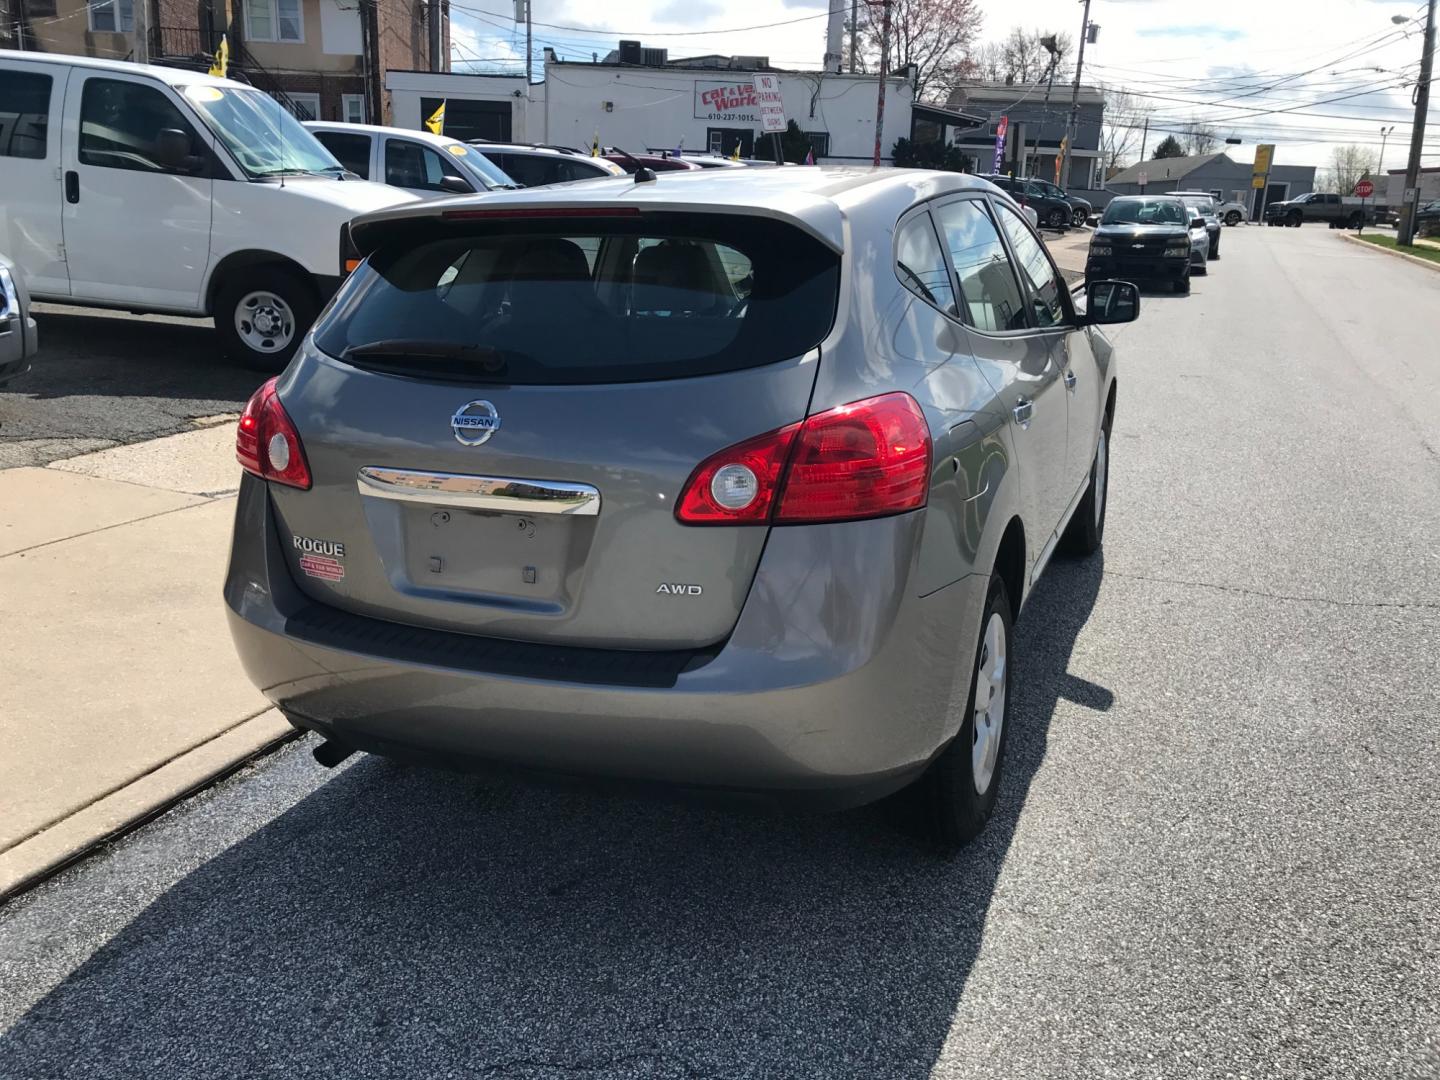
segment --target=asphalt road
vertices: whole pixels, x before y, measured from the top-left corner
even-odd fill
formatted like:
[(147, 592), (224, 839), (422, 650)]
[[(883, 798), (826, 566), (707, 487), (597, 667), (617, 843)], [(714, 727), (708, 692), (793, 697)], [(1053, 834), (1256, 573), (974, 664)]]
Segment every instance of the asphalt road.
[(1145, 297), (1141, 321), (1117, 333), (1124, 354), (1105, 557), (1054, 565), (1019, 624), (1011, 754), (997, 818), (977, 845), (948, 861), (911, 839), (903, 805), (830, 816), (794, 816), (686, 805), (426, 772), (364, 758), (328, 774), (297, 743), (0, 909), (0, 1076), (11, 1077), (902, 1077), (1407, 1078), (1440, 1076), (1440, 750), (1436, 735), (1440, 629), (1440, 371), (1434, 347), (1440, 275), (1346, 245), (1328, 230), (1226, 230), (1224, 257), (1190, 297)]
[(46, 304), (34, 306), (42, 348), (31, 371), (0, 388), (0, 468), (40, 464), (114, 446), (189, 430), (194, 419), (239, 412), (263, 377), (238, 366), (221, 355), (210, 321), (101, 312)]

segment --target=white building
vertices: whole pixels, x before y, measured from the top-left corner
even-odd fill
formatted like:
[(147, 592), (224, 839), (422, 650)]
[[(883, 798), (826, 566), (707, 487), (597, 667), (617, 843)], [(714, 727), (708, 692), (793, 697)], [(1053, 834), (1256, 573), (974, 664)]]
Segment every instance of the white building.
[[(601, 143), (635, 152), (669, 150), (730, 154), (738, 142), (741, 156), (770, 157), (773, 152), (763, 135), (752, 82), (756, 71), (778, 74), (786, 116), (810, 137), (818, 163), (868, 163), (873, 159), (878, 85), (876, 77), (820, 71), (774, 71), (765, 58), (711, 56), (666, 62), (663, 50), (644, 50), (646, 63), (605, 61), (586, 63), (547, 58), (544, 82), (527, 87), (524, 77), (391, 71), (386, 77), (395, 125), (418, 128), (443, 100), (446, 104), (446, 133), (456, 137), (537, 142), (584, 148), (598, 136)], [(932, 125), (957, 127), (980, 122), (955, 110), (915, 104), (911, 81), (903, 73), (887, 80), (881, 153), (887, 163), (896, 139), (911, 136), (913, 122), (922, 117)]]

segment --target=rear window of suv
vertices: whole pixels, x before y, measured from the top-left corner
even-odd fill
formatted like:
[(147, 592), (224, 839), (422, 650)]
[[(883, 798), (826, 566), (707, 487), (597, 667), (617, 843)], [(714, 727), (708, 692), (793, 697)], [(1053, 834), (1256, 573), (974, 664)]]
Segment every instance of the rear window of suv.
[(354, 366), (401, 375), (520, 385), (605, 383), (686, 377), (745, 369), (802, 355), (820, 342), (833, 324), (838, 294), (839, 256), (799, 230), (773, 221), (736, 215), (653, 214), (611, 218), (477, 222), (404, 221), (349, 280), (315, 330), (317, 348)]

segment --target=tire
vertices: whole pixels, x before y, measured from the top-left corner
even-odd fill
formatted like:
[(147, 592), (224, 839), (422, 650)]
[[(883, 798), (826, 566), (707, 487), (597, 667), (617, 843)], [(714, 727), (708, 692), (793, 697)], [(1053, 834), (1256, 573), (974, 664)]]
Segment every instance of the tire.
[(1219, 253), (1219, 242), (1217, 238), (1212, 244), (1207, 254), (1207, 260), (1218, 260), (1220, 256)]
[[(1363, 223), (1363, 217), (1361, 213), (1357, 212), (1351, 215), (1344, 227), (1351, 229), (1359, 229)], [(1337, 225), (1337, 228), (1341, 227)]]
[(1242, 221), (1242, 214), (1238, 211), (1232, 210), (1225, 215), (1224, 222), (1225, 224), (1232, 227), (1236, 226)]
[(1063, 229), (1067, 223), (1067, 218), (1065, 212), (1057, 207), (1048, 212), (1044, 220), (1049, 228), (1056, 229)]
[[(932, 763), (919, 784), (931, 838), (948, 849), (958, 850), (978, 835), (992, 816), (1003, 775), (1005, 749), (1010, 729), (1012, 610), (1002, 578), (993, 573), (990, 579), (965, 712), (956, 736)], [(977, 700), (983, 692), (985, 703), (977, 718)]]
[(227, 356), (246, 367), (260, 372), (276, 373), (286, 366), (319, 312), (318, 298), (312, 282), (303, 275), (283, 267), (261, 266), (237, 273), (223, 282), (216, 296), (214, 322)]
[(1084, 226), (1088, 219), (1088, 215), (1082, 208), (1075, 208), (1072, 213), (1071, 223), (1073, 227), (1079, 228)]
[(1101, 430), (1087, 488), (1071, 519), (1062, 539), (1064, 550), (1079, 557), (1087, 557), (1102, 547), (1108, 499), (1109, 435), (1108, 420)]
[(1299, 228), (1302, 223), (1302, 215), (1297, 211), (1292, 211), (1286, 218), (1287, 227)]

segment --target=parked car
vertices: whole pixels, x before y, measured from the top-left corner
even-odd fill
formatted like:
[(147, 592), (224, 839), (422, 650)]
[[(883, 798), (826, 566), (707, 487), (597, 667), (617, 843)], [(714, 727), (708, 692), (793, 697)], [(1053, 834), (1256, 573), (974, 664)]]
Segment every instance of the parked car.
[(374, 179), (426, 198), (452, 194), (464, 194), (517, 188), (517, 184), (477, 150), (458, 139), (401, 128), (335, 122), (313, 121), (303, 124), (348, 171), (362, 179)]
[(753, 178), (684, 172), (643, 184), (588, 184), (428, 202), (357, 221), (353, 239), (366, 258), (285, 374), (259, 389), (240, 421), (236, 451), (244, 468), (225, 592), (235, 644), (251, 677), (296, 726), (323, 734), (322, 762), (360, 750), (455, 763), (484, 759), (561, 772), (708, 787), (837, 805), (865, 802), (918, 781), (942, 837), (958, 844), (979, 832), (995, 805), (1009, 723), (1012, 627), (1054, 551), (1096, 552), (1103, 538), (1117, 358), (1097, 323), (1133, 320), (1139, 300), (1133, 285), (1102, 281), (1076, 302), (1037, 234), (1006, 200), (969, 175), (896, 169), (845, 175), (795, 168)]
[(641, 167), (646, 167), (656, 172), (677, 171), (700, 171), (700, 165), (682, 157), (644, 153), (633, 155), (611, 149), (603, 155), (605, 159), (619, 166), (628, 174), (633, 174)]
[(35, 322), (29, 313), (29, 299), (25, 289), (23, 276), (17, 274), (13, 265), (4, 255), (0, 255), (0, 385), (28, 371), (38, 347), (38, 334)]
[(1168, 284), (1181, 294), (1190, 292), (1190, 273), (1197, 267), (1204, 273), (1205, 252), (1195, 247), (1208, 242), (1203, 220), (1193, 217), (1180, 199), (1169, 196), (1118, 196), (1109, 203), (1092, 237), (1087, 255), (1086, 284), (1107, 279)]
[(748, 166), (765, 165), (773, 166), (775, 162), (753, 159), (735, 159), (718, 155), (700, 154), (683, 154), (684, 160), (692, 163), (703, 169), (742, 169)]
[(1197, 216), (1204, 220), (1207, 237), (1207, 260), (1218, 259), (1220, 238), (1223, 226), (1213, 199), (1206, 193), (1193, 193), (1169, 192), (1165, 194), (1180, 198), (1185, 203), (1193, 218)]
[(625, 170), (611, 161), (566, 147), (531, 144), (496, 143), (483, 140), (471, 140), (470, 145), (517, 183), (526, 187), (538, 187), (577, 180), (625, 176)]
[(1343, 196), (1333, 193), (1311, 192), (1291, 200), (1268, 203), (1264, 211), (1264, 220), (1268, 226), (1300, 227), (1304, 222), (1325, 222), (1332, 228), (1358, 228), (1362, 223), (1373, 224), (1376, 218), (1376, 210), (1372, 204), (1362, 205), (1362, 200), (1352, 196)]
[(132, 311), (213, 317), (225, 351), (245, 364), (273, 371), (282, 366), (345, 274), (345, 229), (355, 213), (416, 201), (414, 194), (351, 178), (325, 148), (272, 98), (251, 86), (189, 70), (34, 52), (0, 51), (0, 101), (15, 118), (6, 138), (4, 197), (0, 199), (0, 250), (7, 251), (33, 299)]
[(1217, 213), (1224, 225), (1233, 227), (1238, 225), (1249, 218), (1249, 208), (1242, 203), (1235, 200), (1224, 200), (1210, 193), (1212, 200), (1215, 204)]
[(1016, 178), (999, 174), (977, 174), (983, 179), (1000, 188), (1022, 206), (1031, 206), (1035, 209), (1041, 225), (1053, 229), (1063, 229), (1071, 224), (1073, 215), (1071, 204), (1062, 194), (1057, 196), (1049, 193), (1036, 181), (1028, 178)]
[(1036, 184), (1047, 196), (1064, 200), (1071, 208), (1071, 225), (1078, 228), (1085, 225), (1094, 212), (1093, 204), (1088, 200), (1076, 195), (1070, 194), (1055, 184), (1038, 178), (1030, 178), (1030, 182)]
[(1434, 200), (1422, 206), (1415, 212), (1414, 227), (1414, 232), (1422, 237), (1436, 235), (1440, 235), (1440, 200)]

